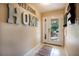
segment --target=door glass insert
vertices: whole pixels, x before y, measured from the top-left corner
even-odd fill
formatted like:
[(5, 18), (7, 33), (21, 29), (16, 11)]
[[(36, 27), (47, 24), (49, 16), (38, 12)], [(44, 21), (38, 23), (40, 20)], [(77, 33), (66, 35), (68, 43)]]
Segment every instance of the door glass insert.
[(59, 20), (57, 19), (51, 19), (51, 40), (58, 40), (59, 38)]

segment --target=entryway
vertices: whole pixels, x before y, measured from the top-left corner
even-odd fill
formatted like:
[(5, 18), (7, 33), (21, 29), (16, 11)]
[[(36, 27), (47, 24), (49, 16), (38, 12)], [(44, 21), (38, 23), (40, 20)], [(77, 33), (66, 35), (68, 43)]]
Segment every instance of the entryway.
[(43, 22), (43, 42), (45, 43), (57, 45), (63, 45), (63, 30), (62, 32), (63, 27), (61, 17), (44, 17)]

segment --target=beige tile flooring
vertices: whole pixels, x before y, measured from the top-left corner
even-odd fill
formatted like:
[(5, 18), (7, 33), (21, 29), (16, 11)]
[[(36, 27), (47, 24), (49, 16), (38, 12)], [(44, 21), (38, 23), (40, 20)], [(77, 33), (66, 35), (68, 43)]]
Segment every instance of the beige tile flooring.
[(47, 45), (43, 45), (41, 49), (34, 55), (36, 56), (66, 56), (65, 52), (63, 48), (63, 47), (51, 45), (45, 44)]

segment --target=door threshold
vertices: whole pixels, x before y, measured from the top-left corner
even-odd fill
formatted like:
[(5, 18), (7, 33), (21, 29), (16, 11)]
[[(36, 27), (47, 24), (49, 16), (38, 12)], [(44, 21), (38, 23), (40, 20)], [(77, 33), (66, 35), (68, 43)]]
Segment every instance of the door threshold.
[(43, 42), (45, 44), (52, 45), (56, 46), (63, 47), (63, 45), (54, 44)]

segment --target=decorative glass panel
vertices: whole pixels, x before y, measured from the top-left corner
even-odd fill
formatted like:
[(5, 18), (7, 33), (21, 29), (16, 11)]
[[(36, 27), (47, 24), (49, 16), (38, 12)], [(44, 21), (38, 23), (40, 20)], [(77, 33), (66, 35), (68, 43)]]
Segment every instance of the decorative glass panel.
[(54, 39), (58, 39), (59, 29), (59, 20), (57, 19), (52, 19), (51, 22), (51, 38)]

